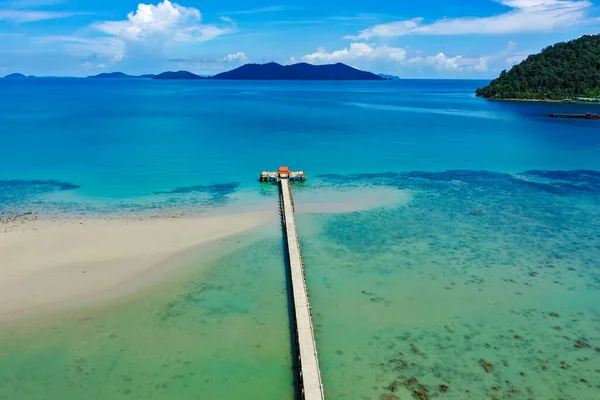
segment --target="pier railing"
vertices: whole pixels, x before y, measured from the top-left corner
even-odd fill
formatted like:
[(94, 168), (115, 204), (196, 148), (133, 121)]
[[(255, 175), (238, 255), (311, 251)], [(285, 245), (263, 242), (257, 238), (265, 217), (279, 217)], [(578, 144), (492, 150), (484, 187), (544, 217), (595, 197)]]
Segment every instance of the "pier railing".
[[(288, 179), (280, 179), (280, 186), (282, 219), (286, 236), (287, 243), (294, 304), (294, 317), (296, 324), (296, 337), (298, 349), (298, 357), (303, 400), (324, 400), (323, 387), (321, 379), (314, 328), (312, 320), (312, 309), (310, 305), (303, 258), (295, 220), (295, 205)], [(311, 333), (309, 339), (302, 332), (307, 330)], [(299, 276), (302, 282), (296, 281)], [(306, 344), (306, 338), (311, 342)], [(302, 288), (296, 287), (300, 283)]]

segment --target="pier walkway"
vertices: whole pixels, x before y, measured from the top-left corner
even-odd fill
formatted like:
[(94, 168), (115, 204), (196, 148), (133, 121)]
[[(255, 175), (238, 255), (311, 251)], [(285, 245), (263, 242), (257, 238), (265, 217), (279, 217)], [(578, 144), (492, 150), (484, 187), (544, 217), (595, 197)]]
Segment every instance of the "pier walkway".
[(288, 176), (280, 175), (279, 183), (280, 187), (282, 221), (287, 245), (287, 254), (289, 258), (289, 262), (293, 302), (293, 309), (295, 322), (300, 381), (303, 400), (324, 400), (324, 395), (320, 372), (313, 327), (312, 316), (306, 284), (302, 256), (296, 228), (294, 204)]

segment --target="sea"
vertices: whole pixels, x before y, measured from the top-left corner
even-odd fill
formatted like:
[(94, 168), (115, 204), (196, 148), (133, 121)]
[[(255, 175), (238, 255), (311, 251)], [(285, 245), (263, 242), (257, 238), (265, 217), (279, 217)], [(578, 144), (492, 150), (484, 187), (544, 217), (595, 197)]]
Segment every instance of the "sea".
[[(468, 80), (409, 80), (370, 82), (267, 82), (37, 79), (33, 80), (0, 80), (0, 217), (32, 213), (40, 218), (132, 218), (156, 216), (199, 216), (274, 209), (279, 206), (277, 186), (258, 182), (259, 172), (284, 166), (307, 172), (308, 182), (292, 184), (326, 399), (478, 399), (598, 400), (600, 391), (600, 122), (581, 119), (551, 119), (547, 114), (600, 112), (598, 105), (488, 101), (474, 96), (475, 89), (489, 82)], [(126, 298), (13, 323), (0, 323), (0, 400), (157, 399), (236, 399), (291, 400), (298, 397), (281, 226), (275, 224), (193, 249), (170, 263), (182, 272)]]

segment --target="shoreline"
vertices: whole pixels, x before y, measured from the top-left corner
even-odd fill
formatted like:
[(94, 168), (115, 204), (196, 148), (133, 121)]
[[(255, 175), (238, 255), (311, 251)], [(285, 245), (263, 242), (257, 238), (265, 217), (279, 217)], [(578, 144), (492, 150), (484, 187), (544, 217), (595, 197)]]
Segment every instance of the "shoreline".
[(480, 96), (475, 96), (481, 98), (485, 100), (493, 101), (508, 102), (522, 102), (545, 103), (552, 103), (567, 104), (590, 105), (600, 105), (600, 102), (590, 102), (571, 100), (564, 100), (542, 99), (509, 99), (487, 98)]
[(95, 303), (95, 299), (110, 299), (137, 292), (179, 269), (175, 260), (183, 258), (192, 249), (254, 230), (276, 220), (277, 215), (275, 207), (273, 211), (267, 211), (197, 218), (114, 219), (34, 220), (19, 223), (6, 230), (5, 222), (0, 246), (0, 322), (11, 320), (56, 310), (69, 309)]

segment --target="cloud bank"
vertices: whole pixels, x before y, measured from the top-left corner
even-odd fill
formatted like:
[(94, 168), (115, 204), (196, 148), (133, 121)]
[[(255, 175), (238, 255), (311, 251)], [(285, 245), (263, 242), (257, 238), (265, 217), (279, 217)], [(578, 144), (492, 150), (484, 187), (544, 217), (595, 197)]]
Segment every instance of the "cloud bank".
[[(204, 23), (200, 10), (193, 7), (185, 7), (168, 0), (164, 0), (155, 4), (138, 4), (135, 10), (128, 13), (126, 19), (95, 22), (88, 26), (84, 36), (70, 35), (43, 36), (34, 38), (37, 43), (58, 43), (72, 55), (82, 60), (80, 67), (86, 70), (107, 68), (120, 63), (120, 68), (138, 69), (142, 62), (146, 70), (165, 68), (169, 61), (183, 54), (197, 51), (197, 45), (236, 31), (235, 21), (222, 17), (218, 23)], [(244, 53), (232, 53), (219, 60), (222, 65), (238, 63), (248, 59)]]
[(177, 42), (204, 42), (232, 32), (234, 27), (228, 18), (226, 27), (202, 23), (202, 15), (198, 9), (191, 7), (184, 7), (166, 0), (156, 5), (140, 3), (135, 12), (129, 13), (126, 20), (118, 21), (107, 21), (94, 24), (96, 29), (106, 34), (117, 37), (126, 41), (140, 41), (158, 38)]
[(587, 12), (593, 4), (587, 0), (495, 0), (512, 10), (502, 14), (486, 17), (474, 17), (446, 18), (430, 23), (425, 23), (423, 18), (417, 18), (376, 25), (363, 30), (356, 35), (345, 36), (346, 39), (359, 40), (370, 39), (376, 37), (395, 37), (409, 35), (455, 35), (478, 34), (496, 34), (546, 32), (559, 28), (564, 28), (589, 23)]
[(179, 58), (169, 59), (168, 61), (172, 63), (176, 63), (178, 69), (190, 69), (198, 72), (202, 74), (212, 75), (221, 72), (235, 68), (245, 63), (249, 60), (246, 54), (242, 52), (235, 53), (232, 53), (222, 57), (220, 56), (204, 56), (184, 58)]
[(381, 60), (402, 61), (406, 59), (406, 50), (399, 48), (389, 47), (385, 45), (379, 46), (375, 46), (365, 43), (351, 43), (350, 47), (329, 53), (322, 47), (317, 50), (317, 52), (303, 56), (302, 60), (309, 63), (318, 64), (325, 63), (348, 62), (359, 60)]
[[(353, 42), (349, 47), (339, 50), (328, 52), (324, 48), (320, 48), (314, 53), (301, 57), (302, 61), (313, 64), (327, 64), (339, 62), (348, 63), (359, 67), (363, 66), (368, 67), (375, 64), (385, 68), (390, 71), (406, 70), (417, 71), (431, 71), (461, 73), (479, 73), (486, 72), (492, 69), (503, 69), (510, 65), (521, 61), (527, 56), (515, 53), (517, 45), (513, 42), (509, 42), (505, 50), (495, 54), (479, 57), (466, 57), (462, 55), (449, 56), (442, 51), (434, 55), (424, 56), (414, 52), (410, 56), (408, 50), (401, 48), (362, 42)], [(293, 57), (292, 62), (297, 61)]]

